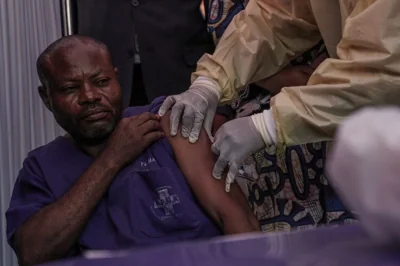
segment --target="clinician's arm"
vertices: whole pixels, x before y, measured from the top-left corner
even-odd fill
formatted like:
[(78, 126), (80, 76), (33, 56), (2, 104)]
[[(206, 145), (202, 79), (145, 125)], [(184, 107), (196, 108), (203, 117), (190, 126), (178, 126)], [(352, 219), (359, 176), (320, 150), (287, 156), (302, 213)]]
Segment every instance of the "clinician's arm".
[(232, 184), (230, 193), (225, 193), (225, 182), (222, 180), (217, 180), (211, 176), (215, 161), (211, 148), (211, 143), (205, 131), (203, 129), (198, 140), (194, 145), (190, 143), (178, 133), (176, 137), (171, 137), (169, 133), (169, 112), (167, 115), (162, 117), (161, 124), (167, 138), (173, 149), (178, 165), (185, 176), (188, 183), (195, 195), (201, 205), (214, 221), (218, 224), (225, 234), (232, 234), (259, 231), (260, 227), (258, 222), (249, 206), (246, 198), (237, 184)]
[(318, 67), (311, 77), (307, 86), (285, 88), (271, 100), (271, 107), (276, 125), (278, 141), (287, 145), (308, 143), (332, 139), (336, 129), (349, 114), (365, 106), (386, 105), (397, 105), (400, 101), (400, 43), (399, 39), (400, 27), (400, 0), (378, 0), (374, 1), (358, 1), (350, 15), (345, 21), (342, 39), (338, 47), (337, 52), (339, 59), (327, 59)]
[(286, 1), (278, 0), (251, 0), (243, 11), (235, 16), (221, 38), (213, 55), (205, 55), (199, 60), (197, 70), (192, 77), (193, 82), (199, 76), (211, 78), (217, 82), (222, 92), (222, 104), (235, 98), (237, 89), (251, 82), (259, 81), (276, 73), (288, 64), (290, 60), (311, 48), (319, 42), (321, 38), (312, 13), (309, 0), (290, 0)]

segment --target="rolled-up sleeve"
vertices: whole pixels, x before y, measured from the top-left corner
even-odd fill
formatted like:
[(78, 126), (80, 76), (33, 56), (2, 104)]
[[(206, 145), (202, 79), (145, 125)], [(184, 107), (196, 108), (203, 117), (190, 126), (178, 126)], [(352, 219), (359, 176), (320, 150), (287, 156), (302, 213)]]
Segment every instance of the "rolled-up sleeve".
[(6, 213), (7, 229), (7, 239), (10, 245), (13, 247), (12, 239), (15, 233), (22, 224), (28, 220), (31, 216), (42, 208), (54, 201), (54, 197), (47, 185), (44, 179), (39, 165), (34, 157), (28, 157), (24, 162), (16, 181), (12, 195), (9, 208)]
[(274, 74), (287, 64), (290, 60), (314, 46), (321, 38), (312, 13), (309, 1), (291, 0), (287, 1), (275, 0), (251, 0), (245, 9), (234, 17), (221, 39), (213, 55), (206, 54), (199, 60), (197, 70), (192, 76), (192, 81), (201, 75), (213, 79), (219, 84), (222, 96), (221, 103), (227, 103), (236, 97), (238, 89), (249, 83), (261, 80)]
[(321, 64), (314, 73), (306, 86), (284, 88), (281, 93), (274, 97), (271, 102), (271, 106), (274, 116), (278, 133), (278, 142), (288, 145), (301, 144), (332, 139), (338, 126), (346, 116), (365, 106), (394, 104), (399, 106), (400, 100), (400, 43), (399, 39), (400, 27), (400, 0), (380, 0), (372, 1), (360, 0), (345, 21), (342, 38), (337, 50), (338, 59), (328, 59)]

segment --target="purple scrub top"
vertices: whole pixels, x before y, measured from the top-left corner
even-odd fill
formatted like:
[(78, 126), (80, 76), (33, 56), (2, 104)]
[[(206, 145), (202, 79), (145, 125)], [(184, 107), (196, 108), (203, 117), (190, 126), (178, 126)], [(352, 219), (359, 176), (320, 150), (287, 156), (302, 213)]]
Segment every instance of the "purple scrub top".
[[(116, 177), (91, 217), (76, 246), (72, 253), (79, 254), (82, 250), (91, 249), (111, 250), (194, 239), (208, 238), (222, 234), (216, 226), (199, 206), (175, 161), (172, 149), (165, 137), (146, 149), (136, 161), (120, 171)], [(9, 208), (6, 213), (7, 227), (7, 235), (9, 243), (13, 235), (22, 224), (37, 211), (56, 200), (69, 190), (74, 183), (92, 163), (93, 159), (76, 148), (70, 141), (63, 137), (59, 137), (50, 143), (30, 152), (24, 162), (16, 182)], [(151, 105), (125, 109), (124, 118), (146, 112), (157, 113), (165, 97), (155, 99)]]

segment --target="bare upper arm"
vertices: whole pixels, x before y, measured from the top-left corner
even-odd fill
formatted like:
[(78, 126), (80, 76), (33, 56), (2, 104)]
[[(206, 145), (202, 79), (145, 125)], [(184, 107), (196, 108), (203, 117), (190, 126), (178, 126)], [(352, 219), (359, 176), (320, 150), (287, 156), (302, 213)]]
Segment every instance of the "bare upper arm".
[[(192, 144), (186, 139), (181, 136), (180, 132), (174, 137), (170, 136), (169, 124), (169, 112), (161, 118), (161, 124), (164, 132), (173, 149), (177, 163), (198, 200), (202, 206), (219, 225), (225, 224), (224, 218), (233, 217), (240, 217), (244, 219), (254, 227), (258, 227), (258, 223), (255, 218), (253, 213), (250, 208), (246, 199), (239, 186), (234, 182), (229, 193), (225, 193), (225, 181), (216, 179), (212, 177), (212, 170), (214, 166), (215, 160), (214, 156), (211, 150), (211, 143), (205, 131), (202, 131), (197, 142)], [(245, 230), (246, 224), (235, 225), (233, 231)], [(243, 229), (238, 229), (239, 226)]]

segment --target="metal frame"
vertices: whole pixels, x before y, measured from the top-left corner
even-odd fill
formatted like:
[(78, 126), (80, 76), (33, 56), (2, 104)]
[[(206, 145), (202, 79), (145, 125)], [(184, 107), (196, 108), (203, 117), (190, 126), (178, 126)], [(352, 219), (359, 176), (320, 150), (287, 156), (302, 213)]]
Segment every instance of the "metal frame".
[(62, 24), (62, 35), (65, 36), (76, 34), (76, 28), (77, 24), (76, 15), (76, 1), (74, 0), (60, 0), (60, 5)]

